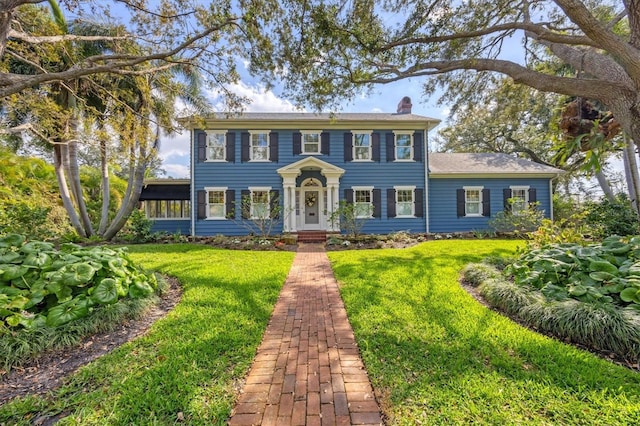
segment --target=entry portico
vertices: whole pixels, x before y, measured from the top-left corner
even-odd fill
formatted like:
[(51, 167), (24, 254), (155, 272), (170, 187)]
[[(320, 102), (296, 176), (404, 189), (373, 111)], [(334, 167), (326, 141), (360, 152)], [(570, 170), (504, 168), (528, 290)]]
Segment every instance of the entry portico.
[(316, 230), (339, 231), (339, 223), (332, 223), (330, 219), (331, 215), (339, 207), (339, 180), (346, 170), (311, 156), (277, 169), (277, 173), (283, 178), (283, 204), (284, 212), (283, 232), (295, 232), (305, 230)]

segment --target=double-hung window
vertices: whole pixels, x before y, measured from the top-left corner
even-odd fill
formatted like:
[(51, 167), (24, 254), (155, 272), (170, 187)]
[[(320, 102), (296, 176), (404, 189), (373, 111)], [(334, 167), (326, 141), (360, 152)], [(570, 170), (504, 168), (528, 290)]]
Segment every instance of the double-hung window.
[(226, 157), (226, 133), (221, 131), (206, 131), (206, 161), (225, 161)]
[(226, 192), (227, 188), (221, 188), (217, 187), (215, 188), (204, 188), (207, 192), (207, 208), (206, 206), (207, 219), (226, 219)]
[(265, 131), (254, 131), (250, 133), (250, 161), (269, 161), (269, 133)]
[(354, 212), (356, 218), (368, 218), (373, 217), (373, 213), (374, 209), (373, 204), (373, 198), (372, 194), (373, 190), (373, 187), (353, 187), (354, 195)]
[(270, 204), (270, 195), (271, 187), (252, 187), (254, 188), (249, 188), (250, 192), (250, 199), (251, 203), (250, 208), (250, 215), (251, 219), (265, 219), (269, 218), (271, 213)]
[(482, 216), (483, 211), (482, 198), (482, 193), (483, 187), (464, 187), (465, 199), (465, 216)]
[(320, 145), (321, 139), (319, 132), (302, 132), (302, 154), (319, 154), (321, 149)]
[(372, 149), (371, 132), (361, 131), (353, 131), (353, 157), (354, 161), (368, 161), (372, 160)]
[(528, 193), (529, 195), (529, 186), (510, 186), (511, 192), (511, 198), (510, 200), (512, 213), (516, 215), (520, 214), (527, 209), (528, 204), (529, 200)]
[(415, 186), (407, 186), (403, 187), (399, 186), (394, 187), (396, 196), (396, 217), (415, 217), (415, 211), (414, 196)]
[(395, 132), (395, 161), (413, 161), (413, 137), (412, 133), (406, 132)]

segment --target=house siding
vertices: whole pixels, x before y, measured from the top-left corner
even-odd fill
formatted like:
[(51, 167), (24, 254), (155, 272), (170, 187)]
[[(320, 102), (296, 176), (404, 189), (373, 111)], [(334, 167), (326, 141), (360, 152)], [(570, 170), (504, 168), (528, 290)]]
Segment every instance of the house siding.
[[(536, 189), (536, 199), (539, 204), (538, 209), (544, 212), (545, 217), (550, 217), (551, 210), (549, 180), (548, 178), (429, 178), (429, 231), (434, 233), (455, 232), (462, 232), (476, 230), (485, 230), (489, 228), (488, 221), (500, 211), (504, 211), (503, 189), (513, 186), (528, 186)], [(481, 186), (490, 192), (490, 217), (458, 217), (456, 206), (456, 191), (466, 186)]]
[(174, 234), (178, 233), (184, 235), (189, 235), (191, 232), (190, 227), (191, 223), (189, 219), (154, 219), (152, 225), (151, 232), (156, 233), (156, 232), (161, 233)]
[[(277, 169), (305, 158), (311, 155), (346, 170), (340, 181), (340, 200), (344, 200), (344, 189), (349, 189), (355, 186), (370, 186), (381, 190), (381, 206), (380, 217), (365, 220), (363, 233), (387, 233), (399, 231), (418, 232), (426, 232), (424, 202), (421, 217), (411, 218), (387, 218), (387, 189), (397, 186), (415, 186), (427, 193), (424, 187), (424, 161), (399, 162), (387, 161), (384, 143), (386, 134), (395, 130), (391, 128), (387, 130), (376, 130), (381, 140), (380, 161), (357, 162), (345, 160), (344, 129), (334, 130), (316, 129), (320, 132), (326, 132), (328, 136), (329, 154), (294, 154), (294, 134), (304, 129), (278, 130), (278, 162), (241, 162), (241, 135), (251, 129), (234, 129), (235, 162), (206, 162), (194, 161), (194, 171), (193, 184), (196, 192), (207, 187), (224, 187), (235, 191), (237, 207), (241, 203), (241, 191), (253, 186), (268, 187), (279, 192), (281, 199), (283, 193), (282, 178), (277, 174)], [(249, 232), (241, 223), (239, 213), (236, 207), (236, 220), (221, 220), (195, 219), (195, 235), (243, 235)], [(326, 180), (319, 171), (303, 171), (296, 181), (298, 187), (307, 178), (312, 177), (326, 185)], [(282, 221), (273, 229), (273, 233), (282, 233)], [(424, 140), (420, 145), (419, 158), (424, 159)], [(198, 140), (203, 130), (194, 130), (194, 140)], [(191, 155), (199, 156), (198, 150), (195, 146)], [(415, 131), (422, 134), (420, 130)]]

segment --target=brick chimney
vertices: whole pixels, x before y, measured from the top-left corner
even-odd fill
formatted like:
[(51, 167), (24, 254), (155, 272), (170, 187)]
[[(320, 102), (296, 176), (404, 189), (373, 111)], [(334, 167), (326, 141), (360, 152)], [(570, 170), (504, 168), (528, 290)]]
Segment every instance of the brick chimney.
[(406, 96), (402, 98), (402, 99), (399, 103), (397, 109), (397, 113), (400, 114), (411, 114), (412, 110), (412, 106), (411, 99), (407, 96)]

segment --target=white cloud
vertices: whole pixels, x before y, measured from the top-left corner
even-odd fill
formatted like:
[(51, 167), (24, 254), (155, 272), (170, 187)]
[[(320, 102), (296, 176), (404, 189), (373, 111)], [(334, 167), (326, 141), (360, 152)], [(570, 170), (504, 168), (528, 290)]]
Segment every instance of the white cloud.
[[(189, 166), (187, 165), (172, 163), (163, 163), (162, 167), (165, 171), (167, 173), (167, 177), (178, 178), (190, 178), (190, 173)], [(188, 162), (188, 157), (187, 160)]]
[[(228, 90), (240, 96), (248, 98), (250, 102), (246, 107), (246, 111), (251, 112), (296, 112), (305, 111), (296, 108), (294, 104), (275, 95), (271, 90), (267, 90), (264, 86), (259, 84), (255, 85), (248, 84), (241, 81), (235, 84), (228, 86)], [(219, 92), (214, 91), (210, 91), (209, 95), (213, 102), (217, 110), (224, 108), (223, 104), (219, 99)]]

